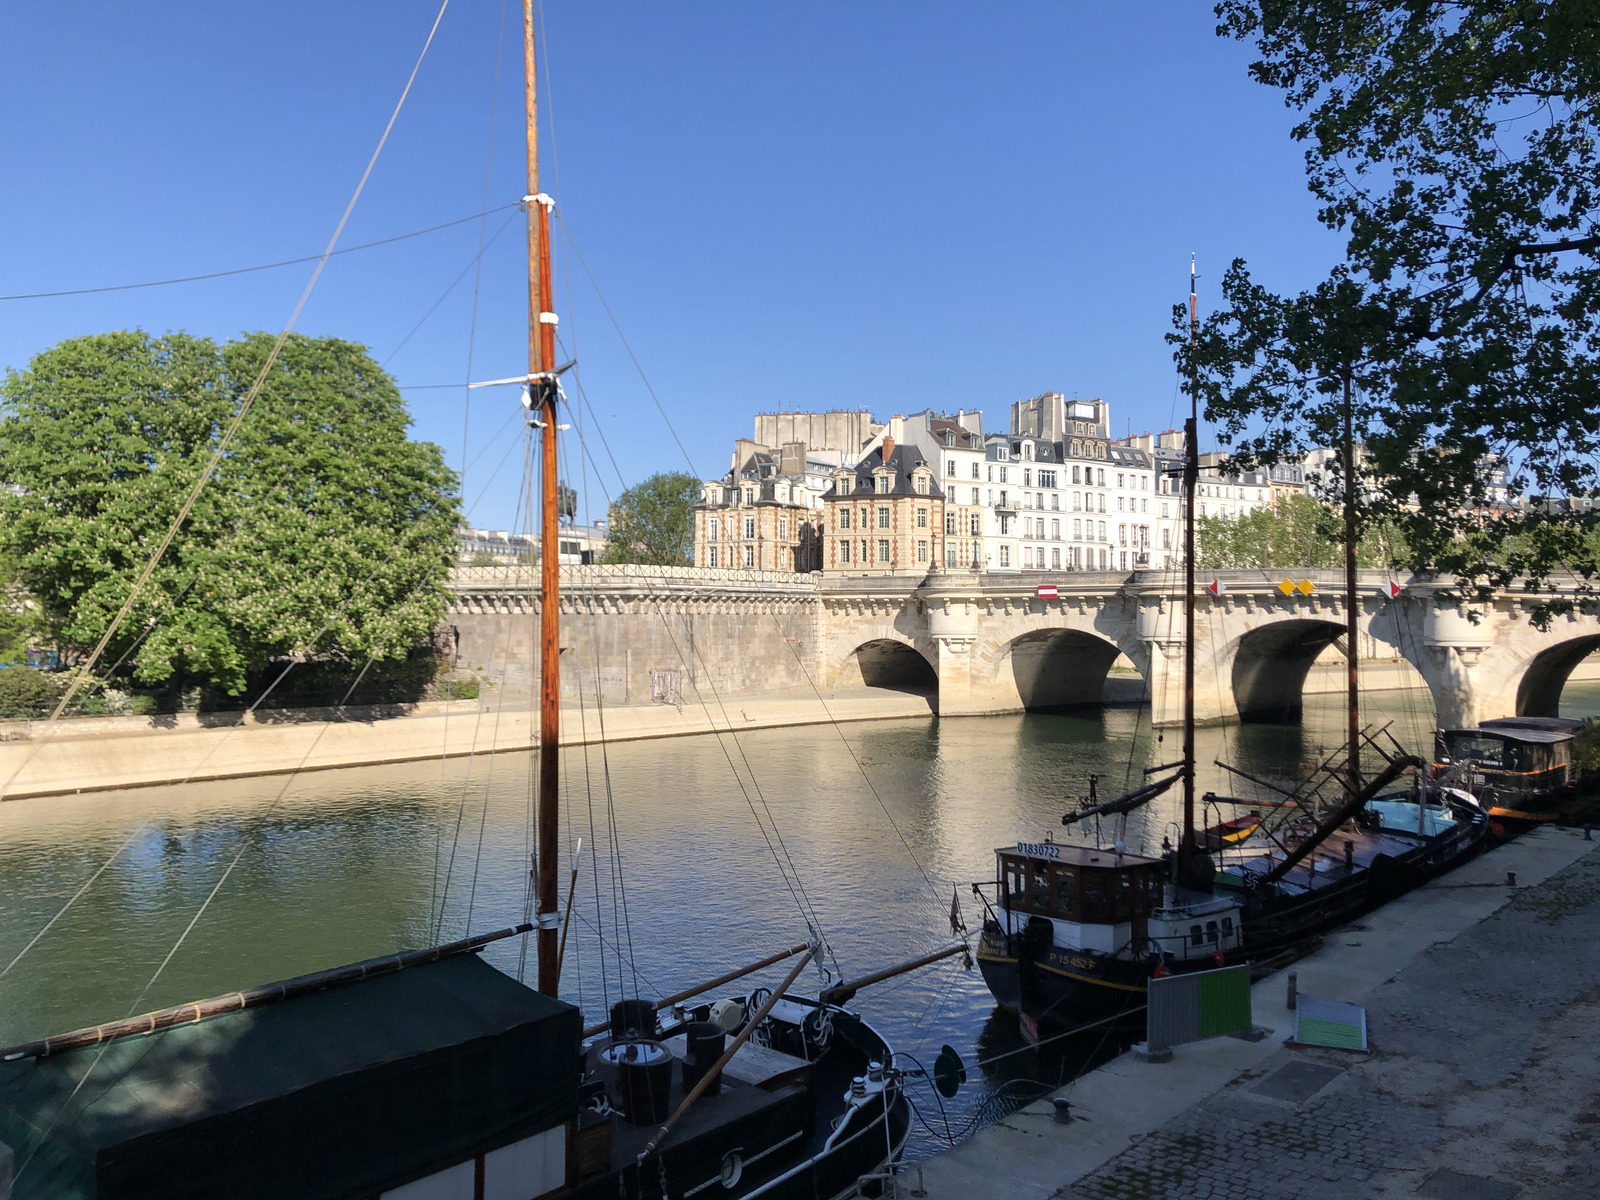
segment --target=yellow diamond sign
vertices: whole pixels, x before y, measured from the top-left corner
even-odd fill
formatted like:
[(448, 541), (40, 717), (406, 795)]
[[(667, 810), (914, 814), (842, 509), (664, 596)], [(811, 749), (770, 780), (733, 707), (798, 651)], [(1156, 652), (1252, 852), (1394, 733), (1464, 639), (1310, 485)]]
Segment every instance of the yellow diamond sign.
[(1302, 579), (1296, 589), (1302, 594), (1308, 596), (1314, 591), (1315, 585), (1308, 579)]
[(1286, 596), (1291, 596), (1296, 591), (1296, 585), (1290, 580), (1286, 578), (1277, 585), (1277, 589)]

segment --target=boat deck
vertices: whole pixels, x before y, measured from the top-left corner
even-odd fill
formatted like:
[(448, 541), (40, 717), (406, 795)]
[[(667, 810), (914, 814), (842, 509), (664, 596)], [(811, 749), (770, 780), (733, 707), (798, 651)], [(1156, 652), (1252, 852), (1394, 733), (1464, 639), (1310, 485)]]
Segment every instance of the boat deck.
[[(1379, 831), (1362, 828), (1354, 828), (1336, 833), (1281, 878), (1276, 885), (1282, 894), (1301, 894), (1328, 886), (1370, 866), (1381, 855), (1399, 857), (1418, 849), (1425, 841), (1414, 834), (1388, 829)], [(1258, 835), (1249, 847), (1231, 847), (1214, 856), (1219, 872), (1218, 882), (1244, 888), (1247, 872), (1262, 876), (1283, 860), (1285, 852)], [(1346, 842), (1351, 846), (1348, 860), (1345, 851)]]

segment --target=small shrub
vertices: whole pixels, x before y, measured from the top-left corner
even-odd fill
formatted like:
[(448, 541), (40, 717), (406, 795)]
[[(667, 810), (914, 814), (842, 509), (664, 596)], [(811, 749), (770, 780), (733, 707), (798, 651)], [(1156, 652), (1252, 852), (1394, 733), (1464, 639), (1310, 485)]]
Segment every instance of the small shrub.
[(128, 714), (136, 716), (153, 716), (159, 712), (160, 705), (156, 697), (145, 694), (134, 694), (129, 698), (127, 706)]
[(480, 695), (480, 682), (475, 676), (464, 679), (447, 679), (439, 681), (438, 690), (440, 698), (446, 700), (462, 699), (466, 700), (477, 699)]
[(48, 674), (26, 666), (12, 666), (0, 671), (0, 718), (32, 718), (48, 716), (60, 698), (64, 689), (65, 677)]

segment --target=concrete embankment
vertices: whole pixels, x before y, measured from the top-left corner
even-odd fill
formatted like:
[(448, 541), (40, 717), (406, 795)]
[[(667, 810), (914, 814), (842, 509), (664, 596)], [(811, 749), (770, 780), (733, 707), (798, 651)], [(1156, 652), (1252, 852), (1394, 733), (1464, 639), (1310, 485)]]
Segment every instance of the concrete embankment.
[[(47, 733), (45, 721), (0, 722), (0, 798), (6, 799), (269, 774), (423, 760), (485, 752), (526, 750), (537, 743), (537, 719), (524, 698), (509, 696), (506, 701), (427, 703), (401, 707), (256, 713), (184, 714), (156, 717), (89, 717), (64, 720)], [(801, 698), (739, 698), (699, 705), (564, 706), (561, 736), (564, 744), (622, 741), (811, 724), (930, 716), (931, 703), (920, 695), (876, 689)]]
[(1600, 1070), (1593, 1048), (1600, 1037), (1600, 957), (1593, 953), (1593, 934), (1600, 917), (1600, 845), (1574, 830), (1543, 829), (1510, 843), (1327, 937), (1323, 949), (1295, 964), (1299, 992), (1366, 1006), (1371, 1053), (1286, 1047), (1294, 1026), (1281, 971), (1252, 988), (1253, 1019), (1269, 1036), (1255, 1043), (1225, 1037), (1175, 1048), (1171, 1062), (1151, 1063), (1133, 1050), (1057, 1093), (1070, 1100), (1071, 1120), (1058, 1122), (1050, 1098), (1029, 1106), (921, 1165), (922, 1188), (935, 1200), (1213, 1197), (1324, 1200), (1405, 1196), (1550, 1200), (1593, 1196), (1600, 1149), (1596, 1136)]

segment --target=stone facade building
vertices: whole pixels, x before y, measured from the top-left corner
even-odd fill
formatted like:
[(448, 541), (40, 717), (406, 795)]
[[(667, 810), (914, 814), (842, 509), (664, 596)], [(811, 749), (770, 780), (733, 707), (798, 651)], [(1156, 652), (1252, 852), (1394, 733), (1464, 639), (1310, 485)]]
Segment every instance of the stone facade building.
[(936, 480), (934, 469), (912, 445), (898, 445), (888, 431), (855, 467), (841, 467), (835, 472), (832, 487), (824, 495), (824, 571), (859, 574), (925, 574), (938, 569), (944, 558), (944, 495)]
[(695, 565), (703, 567), (793, 572), (821, 570), (820, 517), (813, 492), (800, 480), (780, 478), (744, 478), (733, 482), (709, 482), (704, 485), (702, 502), (695, 506)]

